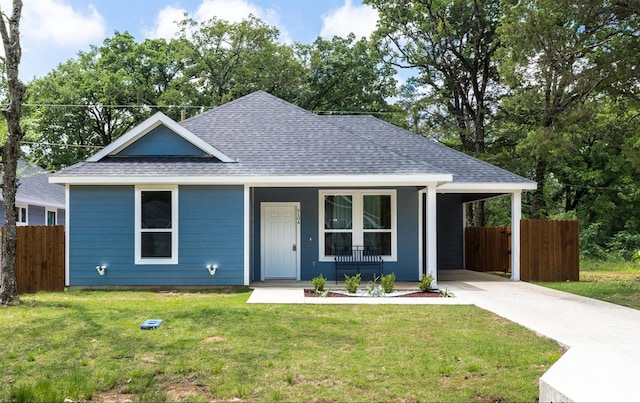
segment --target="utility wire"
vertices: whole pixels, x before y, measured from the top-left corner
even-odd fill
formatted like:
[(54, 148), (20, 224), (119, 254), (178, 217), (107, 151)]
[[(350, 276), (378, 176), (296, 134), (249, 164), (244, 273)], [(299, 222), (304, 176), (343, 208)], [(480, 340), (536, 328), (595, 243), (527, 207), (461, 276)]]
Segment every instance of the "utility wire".
[[(133, 108), (140, 108), (159, 109), (163, 108), (174, 109), (193, 109), (208, 110), (218, 106), (179, 105), (148, 105), (144, 104), (140, 105), (106, 104), (93, 105), (81, 104), (57, 104), (36, 103), (32, 104), (23, 104), (24, 107), (48, 107), (53, 108), (57, 107), (78, 108), (112, 108), (116, 109)], [(332, 114), (356, 115), (385, 114), (394, 114), (400, 112), (394, 111), (354, 111), (322, 110), (320, 111), (309, 111), (315, 114), (331, 115)]]

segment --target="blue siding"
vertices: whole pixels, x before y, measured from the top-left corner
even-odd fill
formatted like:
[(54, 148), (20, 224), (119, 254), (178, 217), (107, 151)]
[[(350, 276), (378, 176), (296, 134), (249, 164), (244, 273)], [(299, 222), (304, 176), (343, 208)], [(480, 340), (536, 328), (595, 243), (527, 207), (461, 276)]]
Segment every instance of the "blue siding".
[(45, 207), (41, 206), (32, 205), (28, 205), (27, 209), (28, 219), (28, 225), (46, 225), (46, 216)]
[(66, 211), (63, 209), (57, 209), (57, 225), (63, 225), (63, 227), (66, 223)]
[[(253, 261), (252, 281), (260, 280), (260, 202), (299, 202), (301, 211), (301, 239), (300, 244), (301, 280), (306, 281), (321, 274), (330, 280), (335, 280), (334, 264), (330, 262), (319, 262), (319, 227), (318, 208), (319, 188), (256, 188), (254, 192), (253, 219)], [(397, 231), (398, 258), (397, 262), (384, 262), (384, 273), (395, 273), (397, 281), (417, 281), (419, 270), (418, 247), (418, 188), (407, 187), (397, 189), (398, 233)]]
[(164, 126), (159, 126), (148, 133), (118, 153), (118, 155), (125, 156), (200, 156), (206, 155), (206, 153), (171, 130)]
[[(134, 246), (134, 204), (135, 186), (71, 186), (70, 191), (70, 227), (69, 286), (175, 286), (242, 285), (244, 281), (243, 222), (243, 187), (234, 186), (179, 186), (179, 238), (178, 265), (136, 265)], [(216, 264), (220, 267), (215, 277), (210, 276), (205, 266), (209, 264)], [(108, 266), (105, 276), (99, 276), (94, 268), (102, 263)]]

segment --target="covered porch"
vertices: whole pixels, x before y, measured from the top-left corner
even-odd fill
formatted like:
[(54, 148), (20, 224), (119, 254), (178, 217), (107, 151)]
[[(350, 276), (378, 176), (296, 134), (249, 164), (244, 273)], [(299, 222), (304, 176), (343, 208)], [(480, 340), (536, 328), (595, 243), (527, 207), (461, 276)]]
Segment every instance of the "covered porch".
[[(514, 233), (512, 240), (512, 280), (519, 280), (519, 223), (521, 215), (521, 188), (515, 189), (505, 186), (492, 188), (493, 192), (480, 192), (476, 189), (453, 189), (436, 182), (425, 186), (302, 186), (285, 187), (269, 186), (245, 186), (245, 200), (248, 213), (246, 218), (248, 233), (246, 244), (248, 267), (246, 284), (254, 286), (305, 283), (322, 274), (330, 283), (335, 284), (334, 258), (331, 254), (336, 232), (353, 245), (360, 245), (369, 236), (368, 232), (377, 233), (372, 237), (381, 242), (386, 242), (391, 253), (384, 258), (384, 274), (396, 273), (397, 284), (413, 288), (423, 276), (429, 274), (433, 277), (435, 287), (450, 271), (464, 269), (464, 204), (478, 200), (499, 196), (511, 198), (511, 214)], [(382, 195), (390, 200), (384, 204), (389, 210), (389, 227), (369, 231), (360, 219), (360, 224), (345, 229), (334, 229), (327, 221), (330, 214), (326, 210), (329, 197), (333, 203), (336, 195), (347, 195), (356, 222), (356, 214), (366, 216), (366, 208), (356, 202), (357, 198)], [(359, 233), (352, 228), (359, 225)], [(343, 279), (337, 278), (339, 286)]]

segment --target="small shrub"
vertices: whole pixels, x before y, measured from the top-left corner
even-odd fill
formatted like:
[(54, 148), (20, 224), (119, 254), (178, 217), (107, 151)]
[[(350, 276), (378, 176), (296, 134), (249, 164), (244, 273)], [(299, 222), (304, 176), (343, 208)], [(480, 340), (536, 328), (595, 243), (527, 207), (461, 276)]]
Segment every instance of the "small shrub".
[(345, 274), (345, 286), (348, 293), (356, 293), (356, 292), (361, 280), (361, 275), (362, 274), (358, 273), (357, 274), (353, 276), (349, 276)]
[(385, 291), (382, 285), (376, 283), (381, 278), (379, 277), (374, 275), (374, 280), (370, 282), (369, 283), (367, 289), (367, 293), (369, 296), (376, 297), (383, 297), (385, 293)]
[(314, 286), (314, 290), (316, 293), (324, 291), (324, 287), (326, 283), (326, 278), (323, 277), (323, 274), (320, 274), (320, 276), (314, 277), (311, 281)]
[(455, 296), (453, 292), (448, 290), (448, 288), (445, 288), (445, 290), (441, 292), (441, 297), (448, 298), (453, 297)]
[(380, 284), (384, 290), (385, 293), (390, 293), (394, 291), (395, 273), (385, 275), (381, 276), (380, 280)]
[(433, 277), (430, 273), (429, 275), (424, 275), (421, 280), (419, 284), (419, 288), (421, 292), (427, 292), (431, 289), (431, 285), (433, 281)]

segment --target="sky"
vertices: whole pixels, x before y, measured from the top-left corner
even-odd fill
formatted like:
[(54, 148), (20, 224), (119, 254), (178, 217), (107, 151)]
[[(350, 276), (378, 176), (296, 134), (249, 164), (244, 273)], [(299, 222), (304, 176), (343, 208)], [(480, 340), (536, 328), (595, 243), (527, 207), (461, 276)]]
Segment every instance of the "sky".
[[(370, 7), (362, 4), (362, 0), (24, 0), (21, 24), (21, 42), (23, 50), (20, 74), (23, 81), (30, 81), (36, 77), (42, 77), (62, 63), (77, 56), (79, 51), (87, 51), (91, 45), (99, 45), (116, 31), (130, 33), (139, 41), (149, 38), (171, 38), (177, 31), (174, 21), (182, 19), (185, 12), (197, 20), (207, 20), (215, 16), (235, 23), (252, 14), (280, 30), (280, 40), (284, 43), (298, 42), (307, 44), (312, 42), (319, 36), (329, 39), (335, 35), (345, 36), (352, 32), (358, 37), (367, 36), (374, 30), (378, 17), (377, 12)], [(3, 12), (10, 13), (12, 0), (0, 0)]]

